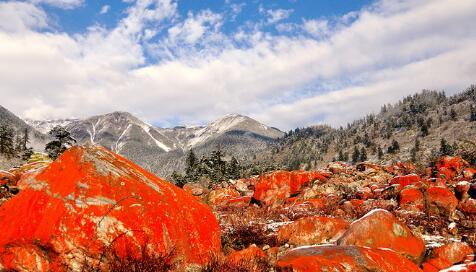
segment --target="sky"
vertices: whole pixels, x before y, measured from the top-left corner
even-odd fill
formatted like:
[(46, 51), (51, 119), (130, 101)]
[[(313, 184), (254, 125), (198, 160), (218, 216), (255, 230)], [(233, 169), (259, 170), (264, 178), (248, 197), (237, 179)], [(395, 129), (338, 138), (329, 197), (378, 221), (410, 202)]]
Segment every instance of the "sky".
[(0, 0), (0, 104), (21, 117), (33, 119), (83, 118), (115, 111), (128, 111), (148, 122), (162, 127), (203, 124), (229, 113), (248, 115), (264, 123), (284, 130), (318, 124), (329, 124), (336, 127), (379, 110), (383, 104), (396, 102), (403, 97), (425, 89), (443, 90), (448, 94), (458, 93), (476, 82), (476, 28), (474, 24), (476, 0), (359, 0), (83, 0), (40, 0), (12, 1)]

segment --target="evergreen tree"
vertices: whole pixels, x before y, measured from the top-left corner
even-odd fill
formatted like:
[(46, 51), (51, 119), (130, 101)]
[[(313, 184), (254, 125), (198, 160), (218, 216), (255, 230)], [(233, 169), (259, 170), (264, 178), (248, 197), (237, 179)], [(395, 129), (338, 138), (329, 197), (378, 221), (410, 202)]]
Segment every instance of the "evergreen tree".
[(341, 150), (339, 150), (338, 159), (338, 161), (346, 161), (344, 155), (343, 151)]
[(393, 139), (391, 146), (389, 146), (387, 152), (391, 154), (393, 154), (397, 153), (400, 149), (400, 147), (398, 141), (394, 140)]
[(422, 137), (426, 137), (429, 133), (429, 131), (428, 127), (426, 123), (423, 123), (420, 128)]
[(377, 150), (377, 155), (379, 160), (381, 160), (383, 158), (384, 154), (382, 148), (379, 146)]
[(240, 166), (238, 160), (234, 157), (232, 157), (230, 161), (229, 165), (227, 168), (227, 177), (230, 179), (238, 179), (240, 176)]
[(188, 154), (186, 160), (186, 167), (185, 172), (187, 179), (188, 179), (192, 182), (195, 182), (197, 179), (198, 174), (199, 170), (198, 166), (198, 160), (195, 154), (192, 149), (191, 149)]
[(475, 120), (476, 122), (476, 109), (472, 104), (470, 107), (470, 121), (474, 122)]
[(450, 111), (450, 116), (452, 120), (456, 120), (457, 116), (457, 115), (456, 111), (452, 108)]
[(367, 160), (367, 153), (365, 148), (363, 147), (362, 146), (360, 153), (360, 161), (363, 162)]
[(413, 147), (410, 152), (411, 154), (411, 160), (414, 164), (417, 160), (417, 149), (416, 151), (415, 147)]
[(7, 157), (12, 157), (16, 155), (15, 145), (14, 140), (14, 130), (9, 126), (5, 124), (1, 124), (3, 125), (0, 125), (0, 154), (2, 154), (6, 156)]
[(22, 151), (28, 150), (27, 149), (27, 145), (30, 141), (28, 130), (28, 128), (25, 128), (23, 132), (22, 145)]
[(450, 145), (446, 140), (447, 139), (442, 138), (440, 142), (440, 154), (443, 155), (452, 155), (454, 154), (454, 150), (453, 146)]
[(51, 159), (55, 160), (56, 158), (75, 143), (76, 141), (75, 139), (71, 137), (70, 133), (64, 128), (60, 126), (55, 126), (48, 134), (54, 138), (51, 142), (47, 143), (45, 147), (45, 151)]
[(354, 149), (352, 155), (352, 162), (354, 163), (358, 162), (358, 161), (360, 158), (360, 152), (358, 148), (356, 147), (358, 146), (354, 146)]
[(30, 157), (34, 154), (33, 148), (29, 147), (28, 147), (23, 151), (21, 156), (22, 160), (27, 161), (31, 158)]
[(416, 138), (414, 148), (416, 152), (420, 151), (420, 142), (418, 138)]

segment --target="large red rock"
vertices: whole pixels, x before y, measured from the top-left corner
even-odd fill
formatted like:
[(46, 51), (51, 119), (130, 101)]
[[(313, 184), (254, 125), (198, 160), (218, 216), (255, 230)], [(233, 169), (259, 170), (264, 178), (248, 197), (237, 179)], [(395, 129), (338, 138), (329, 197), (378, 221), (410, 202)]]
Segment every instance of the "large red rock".
[(392, 179), (390, 183), (391, 184), (398, 184), (400, 189), (402, 189), (409, 185), (414, 185), (418, 187), (421, 186), (422, 182), (422, 180), (420, 176), (416, 174), (410, 174), (408, 175), (402, 176), (398, 176)]
[(45, 271), (44, 267), (65, 265), (76, 270), (86, 260), (97, 260), (105, 253), (113, 253), (119, 256), (131, 256), (138, 259), (145, 250), (150, 254), (166, 254), (172, 251), (184, 266), (207, 263), (211, 255), (220, 252), (220, 231), (218, 222), (209, 208), (184, 191), (170, 183), (162, 180), (135, 165), (131, 162), (101, 147), (73, 147), (46, 168), (35, 175), (22, 178), (19, 182), (22, 189), (18, 195), (0, 206), (0, 261), (4, 268), (11, 269), (41, 265), (38, 271)]
[(15, 175), (7, 171), (0, 170), (0, 186), (3, 185), (12, 184), (16, 183), (16, 180)]
[(444, 156), (438, 161), (436, 166), (437, 170), (440, 175), (440, 177), (449, 180), (453, 179), (456, 175), (460, 174), (465, 167), (469, 166), (469, 163), (461, 158), (462, 157), (458, 157)]
[(214, 206), (219, 206), (227, 204), (230, 199), (236, 198), (241, 196), (239, 192), (232, 188), (221, 188), (213, 190), (208, 194), (208, 199), (207, 201), (209, 205)]
[(463, 202), (458, 205), (458, 210), (459, 210), (465, 214), (470, 215), (476, 215), (476, 199), (468, 199), (467, 201)]
[(424, 211), (425, 207), (424, 195), (423, 194), (420, 189), (414, 188), (404, 188), (399, 194), (399, 205), (402, 209), (419, 212)]
[(362, 272), (370, 271), (393, 272), (409, 271), (416, 272), (421, 271), (419, 267), (411, 261), (391, 250), (383, 249), (376, 249), (364, 247), (352, 246), (315, 246), (309, 247), (297, 248), (282, 256), (278, 261), (278, 266), (283, 269), (290, 269), (290, 271), (299, 272), (331, 271), (340, 272), (345, 272), (349, 271)]
[[(255, 245), (252, 245), (247, 248), (242, 250), (233, 252), (227, 256), (225, 261), (228, 267), (233, 268), (240, 268), (244, 270), (238, 270), (240, 271), (260, 271), (252, 268), (256, 268), (261, 263), (266, 262), (268, 257), (266, 253)], [(246, 270), (244, 268), (249, 268)]]
[(448, 188), (440, 186), (434, 186), (427, 188), (425, 195), (427, 212), (432, 215), (440, 214), (441, 215), (452, 216), (454, 213), (458, 204), (458, 200), (454, 194)]
[(410, 229), (405, 225), (397, 220), (393, 214), (383, 209), (377, 209), (368, 213), (361, 218), (353, 222), (348, 229), (337, 242), (338, 245), (354, 245), (375, 248), (386, 248), (391, 249), (409, 258), (418, 263), (422, 260), (425, 249), (425, 245), (422, 239), (413, 235)]
[(287, 243), (298, 246), (305, 245), (310, 245), (324, 243), (334, 240), (344, 233), (349, 226), (348, 222), (341, 219), (315, 216), (312, 216), (299, 219), (292, 223), (281, 227), (278, 231), (278, 242), (281, 244)]
[(459, 242), (455, 242), (434, 249), (432, 252), (430, 257), (422, 266), (424, 271), (427, 272), (439, 271), (443, 269), (448, 268), (455, 264), (462, 262), (466, 260), (472, 260), (473, 256), (471, 255), (474, 253), (472, 249), (468, 244)]
[(303, 186), (315, 180), (325, 181), (328, 177), (327, 173), (299, 171), (277, 171), (259, 176), (255, 187), (255, 191), (253, 195), (253, 199), (265, 205), (281, 204), (285, 202), (286, 199), (300, 192)]

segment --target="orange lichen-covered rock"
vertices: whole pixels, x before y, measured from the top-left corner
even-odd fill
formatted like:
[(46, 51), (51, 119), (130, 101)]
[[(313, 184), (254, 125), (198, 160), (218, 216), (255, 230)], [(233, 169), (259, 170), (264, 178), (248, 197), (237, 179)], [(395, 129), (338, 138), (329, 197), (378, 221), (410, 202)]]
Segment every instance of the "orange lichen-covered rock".
[(226, 204), (230, 198), (231, 199), (236, 198), (241, 196), (239, 192), (232, 188), (220, 188), (218, 189), (212, 190), (208, 195), (208, 204), (212, 206), (217, 206)]
[(227, 201), (227, 206), (244, 207), (250, 205), (251, 199), (251, 197), (249, 196), (239, 196), (241, 197), (229, 198)]
[[(232, 267), (242, 267), (247, 264), (253, 265), (251, 264), (265, 260), (269, 257), (268, 256), (263, 250), (259, 248), (255, 245), (252, 245), (247, 248), (239, 251), (236, 251), (228, 255), (225, 260), (228, 265)], [(249, 270), (252, 271), (254, 270)]]
[(415, 188), (404, 188), (399, 194), (399, 205), (402, 209), (414, 211), (424, 211), (425, 207), (424, 196), (422, 192), (419, 189)]
[(463, 177), (466, 179), (471, 179), (475, 177), (476, 177), (476, 169), (472, 168), (467, 168), (463, 170)]
[(13, 244), (5, 247), (5, 248), (0, 256), (0, 271), (8, 270), (15, 271), (23, 272), (40, 271), (50, 271), (51, 267), (49, 263), (47, 254), (42, 250), (36, 246), (29, 244), (24, 245), (18, 244)]
[(392, 179), (390, 183), (393, 185), (394, 184), (398, 184), (400, 189), (402, 189), (407, 186), (410, 185), (414, 185), (418, 187), (421, 186), (422, 182), (422, 180), (420, 176), (415, 174), (410, 174), (408, 175), (402, 176), (398, 176)]
[(287, 243), (300, 246), (303, 245), (309, 245), (325, 243), (336, 239), (346, 231), (349, 226), (348, 222), (341, 219), (315, 216), (307, 217), (299, 219), (292, 223), (281, 227), (278, 231), (278, 242), (281, 244)]
[[(35, 175), (20, 179), (22, 189), (18, 195), (0, 206), (0, 259), (4, 267), (29, 267), (34, 266), (38, 258), (47, 261), (30, 249), (31, 244), (45, 250), (50, 263), (60, 264), (77, 269), (85, 260), (98, 259), (105, 253), (112, 252), (119, 256), (130, 256), (139, 258), (145, 248), (152, 254), (165, 254), (173, 251), (176, 256), (184, 265), (203, 264), (209, 260), (210, 255), (220, 251), (220, 231), (218, 222), (209, 208), (181, 189), (149, 173), (123, 158), (101, 147), (74, 147), (67, 151), (45, 169)], [(12, 255), (22, 254), (28, 257), (11, 260)], [(20, 245), (12, 249), (11, 244)]]
[(328, 177), (328, 173), (300, 171), (277, 171), (259, 176), (255, 188), (253, 199), (265, 205), (281, 204), (284, 203), (287, 198), (300, 192), (302, 187), (312, 181), (317, 180), (325, 181)]
[(427, 188), (425, 195), (426, 208), (429, 214), (438, 214), (450, 216), (454, 214), (455, 211), (458, 204), (458, 200), (454, 194), (448, 188), (439, 186), (434, 186)]
[(448, 268), (446, 269), (440, 270), (440, 272), (476, 272), (476, 262), (471, 262), (469, 263), (463, 264), (459, 264)]
[(413, 235), (409, 228), (405, 225), (397, 220), (393, 214), (385, 210), (377, 209), (368, 213), (361, 218), (353, 222), (348, 229), (337, 242), (338, 245), (351, 245), (364, 246), (374, 248), (389, 248), (419, 263), (422, 260), (425, 249), (425, 245), (422, 239)]
[(411, 261), (391, 250), (383, 249), (377, 249), (354, 246), (314, 246), (295, 249), (280, 257), (277, 264), (281, 269), (289, 269), (296, 272), (334, 271), (339, 272), (344, 272), (351, 271), (355, 272), (376, 271), (394, 272), (409, 271), (416, 272), (421, 271), (419, 267)]
[(453, 179), (456, 175), (461, 173), (463, 169), (469, 165), (469, 163), (460, 157), (443, 156), (437, 163), (436, 168), (441, 177), (446, 179), (449, 180)]
[(471, 247), (465, 243), (457, 242), (441, 246), (433, 250), (429, 259), (424, 263), (422, 267), (425, 272), (439, 271), (443, 269), (451, 267), (454, 264), (462, 262), (466, 260), (472, 260), (473, 256), (471, 255), (474, 253)]
[(473, 215), (476, 214), (476, 199), (468, 199), (467, 201), (463, 202), (458, 205), (458, 210), (459, 210), (465, 214), (469, 214)]
[(7, 171), (0, 170), (0, 185), (12, 184), (16, 183), (16, 180), (15, 175)]

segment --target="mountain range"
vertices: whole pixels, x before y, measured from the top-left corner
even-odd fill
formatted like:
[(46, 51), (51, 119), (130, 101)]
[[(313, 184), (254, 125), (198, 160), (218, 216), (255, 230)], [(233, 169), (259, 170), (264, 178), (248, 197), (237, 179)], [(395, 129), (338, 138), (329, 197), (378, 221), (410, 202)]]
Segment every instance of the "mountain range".
[(85, 119), (70, 119), (41, 121), (37, 120), (25, 120), (29, 125), (36, 128), (40, 133), (46, 133), (53, 127), (57, 125), (64, 126), (80, 144), (99, 144), (134, 161), (143, 167), (161, 176), (169, 177), (172, 172), (182, 170), (184, 166), (184, 157), (188, 151), (193, 149), (196, 154), (201, 155), (206, 154), (214, 150), (221, 149), (227, 154), (243, 160), (249, 159), (258, 152), (266, 148), (280, 137), (285, 136), (281, 130), (264, 125), (249, 117), (237, 114), (230, 114), (214, 121), (205, 126), (195, 126), (191, 127), (179, 126), (172, 128), (159, 128), (145, 122), (127, 112), (115, 112), (96, 116)]
[[(476, 159), (476, 86), (471, 86), (454, 96), (446, 96), (444, 92), (432, 91), (423, 91), (404, 98), (393, 105), (383, 105), (380, 112), (368, 115), (339, 128), (323, 125), (295, 129), (285, 133), (275, 128), (267, 126), (249, 117), (237, 114), (230, 114), (211, 122), (204, 126), (179, 126), (171, 128), (160, 128), (147, 123), (127, 112), (115, 112), (83, 119), (41, 120), (23, 120), (4, 108), (0, 107), (1, 122), (9, 124), (17, 130), (28, 128), (33, 148), (41, 151), (48, 138), (47, 132), (56, 125), (64, 126), (80, 144), (99, 144), (132, 160), (146, 169), (168, 179), (174, 171), (182, 172), (185, 167), (185, 157), (188, 151), (192, 150), (200, 157), (220, 148), (228, 157), (233, 156), (247, 164), (260, 165), (265, 168), (296, 169), (313, 169), (321, 167), (333, 160), (346, 161), (350, 163), (365, 160), (382, 163), (396, 161), (414, 161), (424, 165), (439, 155), (443, 144), (448, 145), (442, 149), (464, 156), (471, 161)], [(396, 141), (398, 145), (398, 150), (391, 150)]]

